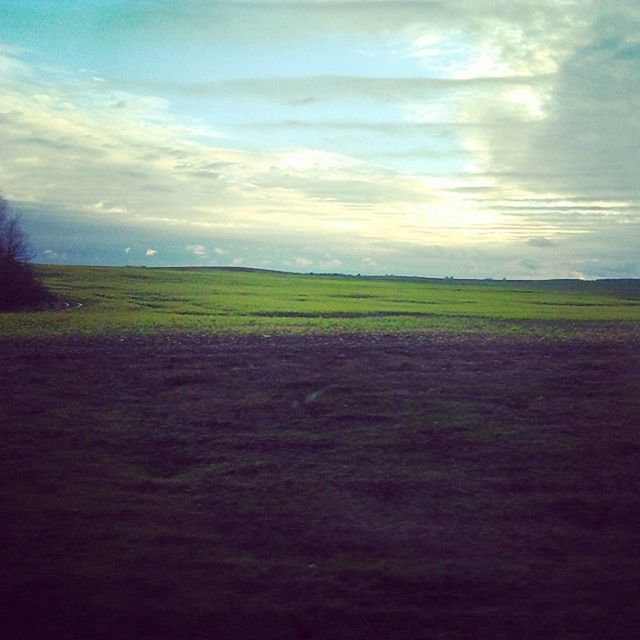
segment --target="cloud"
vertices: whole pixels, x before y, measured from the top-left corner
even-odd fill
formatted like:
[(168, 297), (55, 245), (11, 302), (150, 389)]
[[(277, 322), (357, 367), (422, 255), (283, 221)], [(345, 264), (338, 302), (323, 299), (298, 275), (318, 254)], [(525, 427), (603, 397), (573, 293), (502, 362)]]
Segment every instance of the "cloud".
[[(640, 235), (640, 224), (629, 223), (622, 233), (618, 223), (606, 220), (598, 228), (598, 233), (562, 235), (555, 238), (553, 248), (544, 251), (544, 259), (537, 248), (526, 249), (526, 236), (516, 241), (498, 243), (445, 245), (423, 241), (416, 243), (399, 242), (391, 239), (363, 242), (347, 234), (337, 237), (322, 235), (304, 243), (306, 250), (313, 253), (301, 254), (315, 260), (312, 271), (436, 276), (514, 278), (539, 278), (572, 277), (573, 272), (580, 272), (591, 278), (640, 276), (640, 260), (637, 249), (637, 239)], [(115, 219), (78, 218), (70, 214), (55, 216), (35, 205), (23, 209), (23, 221), (38, 255), (46, 248), (63, 247), (65, 255), (50, 261), (91, 264), (123, 264), (122, 248), (132, 237), (159, 251), (153, 259), (154, 265), (163, 266), (193, 264), (184, 247), (192, 241), (193, 232), (191, 228), (136, 225), (124, 227)], [(260, 235), (240, 236), (229, 244), (233, 256), (242, 248), (245, 266), (301, 269), (295, 266), (294, 259), (300, 256), (301, 239), (284, 233), (276, 237)], [(201, 228), (198, 233), (212, 242), (221, 235), (219, 230)], [(519, 262), (528, 259), (540, 259), (542, 264), (534, 271), (525, 269)], [(144, 248), (136, 261), (133, 252), (125, 261), (131, 264), (145, 264)], [(341, 262), (319, 266), (318, 262), (328, 263), (335, 258)]]
[(202, 258), (206, 256), (206, 251), (205, 247), (201, 244), (190, 244), (192, 245), (187, 245), (186, 250), (192, 254), (197, 257)]
[[(551, 83), (544, 92), (519, 94), (521, 107), (531, 119), (527, 127), (510, 127), (508, 137), (497, 130), (477, 130), (469, 133), (467, 145), (475, 149), (479, 167), (490, 168), (503, 189), (522, 193), (521, 212), (537, 210), (535, 218), (552, 220), (559, 229), (581, 229), (592, 232), (599, 218), (613, 218), (623, 225), (638, 219), (640, 191), (634, 169), (640, 161), (640, 150), (635, 142), (640, 136), (640, 121), (637, 116), (640, 99), (640, 88), (635, 80), (640, 72), (640, 59), (634, 54), (640, 22), (640, 6), (636, 3), (614, 3), (591, 5), (572, 29), (571, 47), (562, 46), (562, 54), (555, 57), (557, 67)], [(497, 116), (494, 104), (469, 106), (469, 117), (479, 119)], [(541, 199), (547, 201), (543, 211), (538, 205)]]
[(300, 267), (305, 268), (310, 267), (313, 263), (313, 261), (305, 257), (297, 257), (295, 260), (295, 264)]
[[(640, 9), (637, 2), (478, 0), (467, 3), (382, 1), (223, 2), (142, 0), (135, 3), (80, 3), (72, 13), (45, 3), (26, 3), (16, 12), (0, 7), (0, 20), (17, 33), (22, 29), (41, 50), (0, 45), (0, 142), (3, 152), (0, 185), (15, 203), (35, 205), (75, 224), (117, 225), (125, 231), (119, 245), (154, 246), (161, 259), (185, 260), (203, 247), (219, 246), (210, 255), (234, 254), (249, 241), (274, 249), (273, 264), (328, 252), (341, 257), (322, 260), (328, 270), (364, 267), (393, 271), (393, 265), (449, 271), (464, 264), (471, 274), (500, 267), (526, 275), (522, 249), (549, 249), (535, 274), (636, 273), (628, 238), (636, 231), (640, 214), (638, 89)], [(57, 68), (46, 57), (64, 51), (86, 31), (86, 25), (96, 26), (91, 42), (83, 40), (81, 71)], [(156, 238), (176, 237), (174, 253)], [(114, 56), (103, 59), (107, 43)], [(597, 262), (577, 263), (596, 255)], [(53, 239), (41, 246), (59, 246)], [(457, 252), (438, 253), (445, 246)]]
[[(538, 139), (531, 145), (532, 157), (530, 162), (544, 155), (550, 169), (560, 175), (565, 188), (580, 191), (586, 188), (599, 190), (609, 187), (628, 188), (638, 184), (635, 168), (640, 161), (640, 150), (634, 142), (640, 135), (640, 122), (637, 116), (640, 103), (640, 88), (636, 81), (640, 72), (640, 57), (632, 53), (638, 45), (637, 33), (640, 28), (640, 16), (636, 7), (635, 11), (603, 12), (594, 23), (587, 42), (576, 50), (566, 61), (560, 71), (560, 81), (555, 95), (553, 117), (541, 131)], [(529, 162), (523, 161), (525, 167), (529, 167)]]
[(110, 206), (106, 205), (104, 201), (100, 201), (86, 205), (87, 210), (95, 212), (104, 213), (109, 213), (122, 214), (127, 213), (128, 210), (124, 207), (114, 206)]
[(158, 252), (157, 250), (152, 248), (148, 248), (145, 253), (146, 256), (155, 256)]
[[(447, 234), (447, 202), (438, 186), (428, 186), (419, 176), (402, 176), (372, 166), (354, 157), (317, 148), (295, 148), (260, 151), (245, 151), (208, 145), (185, 137), (184, 127), (170, 112), (166, 100), (128, 96), (122, 107), (114, 110), (111, 106), (122, 95), (107, 86), (88, 89), (78, 80), (67, 86), (64, 74), (56, 85), (47, 87), (47, 98), (34, 102), (24, 86), (18, 85), (7, 95), (8, 109), (1, 114), (8, 121), (0, 131), (10, 144), (4, 146), (6, 158), (13, 168), (10, 175), (0, 170), (0, 180), (9, 179), (14, 197), (20, 201), (46, 202), (48, 206), (100, 216), (106, 213), (122, 215), (124, 224), (139, 222), (172, 226), (189, 225), (206, 228), (251, 229), (251, 233), (298, 235), (312, 237), (319, 233), (340, 234), (349, 229), (361, 238), (405, 237), (407, 241)], [(52, 142), (41, 147), (38, 158), (43, 170), (36, 173), (19, 161), (24, 158), (24, 140), (34, 138)], [(218, 187), (213, 192), (202, 183), (211, 172), (216, 173)], [(62, 107), (81, 92), (74, 109)], [(473, 236), (475, 224), (470, 222), (464, 235)], [(58, 143), (64, 144), (69, 152), (60, 157)], [(430, 208), (428, 216), (423, 215), (427, 204)]]

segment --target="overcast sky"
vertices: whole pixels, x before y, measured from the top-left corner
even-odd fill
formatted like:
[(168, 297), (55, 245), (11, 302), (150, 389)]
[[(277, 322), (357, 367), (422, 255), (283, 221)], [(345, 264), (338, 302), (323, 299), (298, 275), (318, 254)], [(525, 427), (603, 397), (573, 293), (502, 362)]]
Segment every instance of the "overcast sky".
[(0, 5), (0, 189), (14, 209), (21, 211), (39, 262), (92, 264), (237, 265), (297, 271), (472, 277), (640, 277), (640, 0), (291, 0), (1, 0)]

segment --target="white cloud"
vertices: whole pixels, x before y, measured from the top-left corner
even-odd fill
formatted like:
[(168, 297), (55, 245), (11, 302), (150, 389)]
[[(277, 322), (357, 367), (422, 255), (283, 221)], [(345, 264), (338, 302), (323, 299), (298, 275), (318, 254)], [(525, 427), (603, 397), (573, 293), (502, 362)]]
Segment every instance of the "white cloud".
[(300, 267), (305, 268), (310, 267), (313, 263), (313, 261), (305, 257), (297, 257), (295, 260), (295, 264)]
[(192, 254), (197, 257), (206, 257), (206, 251), (205, 247), (201, 244), (191, 244), (186, 247), (186, 250)]
[(569, 277), (580, 280), (584, 280), (586, 281), (593, 280), (597, 279), (595, 277), (584, 273), (580, 271), (574, 271), (570, 273)]
[(158, 252), (156, 249), (148, 248), (145, 253), (146, 256), (155, 256)]
[(520, 86), (507, 91), (505, 95), (506, 102), (514, 107), (521, 115), (523, 119), (538, 120), (544, 119), (547, 115), (547, 111), (545, 107), (545, 101), (540, 92), (529, 86)]
[(110, 213), (123, 214), (128, 212), (128, 209), (124, 207), (114, 206), (107, 206), (104, 201), (100, 201), (85, 206), (86, 210), (102, 213)]
[(309, 172), (315, 170), (325, 171), (335, 169), (337, 170), (350, 168), (358, 165), (360, 163), (353, 158), (338, 154), (315, 149), (301, 149), (289, 151), (278, 152), (276, 157), (277, 168), (285, 171)]
[(445, 77), (455, 79), (490, 78), (499, 78), (517, 75), (517, 71), (504, 60), (495, 46), (489, 43), (481, 42), (475, 42), (466, 34), (459, 31), (455, 31), (448, 34), (440, 35), (429, 34), (420, 36), (412, 42), (409, 51), (410, 56), (421, 60), (428, 72), (438, 77)]

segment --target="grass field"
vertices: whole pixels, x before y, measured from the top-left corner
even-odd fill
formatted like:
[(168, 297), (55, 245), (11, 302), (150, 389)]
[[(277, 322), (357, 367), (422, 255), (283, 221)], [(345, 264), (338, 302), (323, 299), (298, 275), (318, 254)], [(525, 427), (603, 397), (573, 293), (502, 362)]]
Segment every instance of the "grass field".
[(316, 277), (242, 271), (47, 267), (40, 270), (60, 299), (85, 305), (68, 311), (0, 315), (0, 467), (1, 636), (12, 639), (314, 639), (493, 639), (615, 640), (635, 638), (640, 620), (640, 490), (640, 289), (635, 282), (475, 282)]
[(509, 332), (520, 333), (537, 329), (546, 321), (545, 331), (572, 331), (572, 326), (588, 323), (614, 323), (621, 329), (631, 329), (640, 323), (640, 285), (637, 281), (609, 282), (552, 281), (544, 282), (468, 281), (312, 276), (217, 269), (188, 270), (175, 269), (59, 267), (38, 267), (45, 283), (65, 301), (84, 304), (84, 308), (67, 312), (4, 314), (0, 319), (0, 335), (25, 336), (96, 334), (119, 332), (151, 333), (160, 330), (184, 330), (212, 332), (283, 333), (390, 332), (437, 330)]

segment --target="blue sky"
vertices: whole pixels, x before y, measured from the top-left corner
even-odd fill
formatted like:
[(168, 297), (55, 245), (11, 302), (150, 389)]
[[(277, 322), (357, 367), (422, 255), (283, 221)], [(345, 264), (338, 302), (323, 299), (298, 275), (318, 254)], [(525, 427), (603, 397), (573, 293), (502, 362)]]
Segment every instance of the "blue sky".
[(640, 277), (640, 119), (640, 1), (636, 0), (467, 0), (463, 1), (345, 0), (254, 1), (158, 0), (3, 0), (0, 4), (0, 191), (15, 209), (21, 212), (39, 262), (101, 264), (193, 265), (238, 265), (300, 271), (475, 277)]

